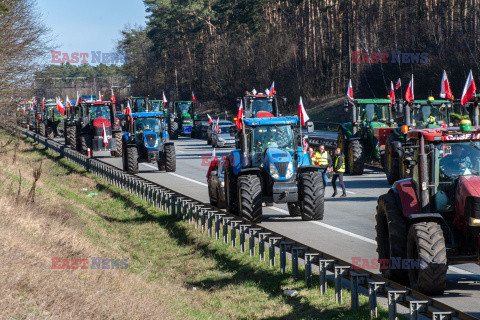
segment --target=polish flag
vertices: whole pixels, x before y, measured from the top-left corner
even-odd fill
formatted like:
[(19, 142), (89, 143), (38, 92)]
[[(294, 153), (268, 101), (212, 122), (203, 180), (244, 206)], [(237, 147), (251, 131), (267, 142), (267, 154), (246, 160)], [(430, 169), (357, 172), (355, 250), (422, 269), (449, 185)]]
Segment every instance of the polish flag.
[(215, 121), (208, 115), (210, 114), (207, 114), (208, 120), (208, 124), (211, 124)]
[(391, 100), (390, 106), (392, 106), (395, 102), (395, 92), (392, 80), (391, 82), (390, 98)]
[(309, 145), (305, 137), (303, 137), (303, 148), (304, 150), (308, 150), (309, 146)]
[(243, 104), (241, 99), (237, 115), (236, 125), (239, 130), (242, 130), (243, 110)]
[(44, 107), (44, 101), (45, 99), (44, 96), (41, 102), (41, 106)]
[(65, 102), (66, 106), (66, 110), (70, 111), (71, 105), (70, 101), (67, 95)]
[(274, 82), (272, 82), (272, 84), (269, 90), (269, 95), (271, 96), (275, 95), (275, 91)]
[(449, 83), (446, 73), (445, 69), (444, 71), (441, 83), (441, 90), (440, 97), (443, 98), (452, 99), (453, 97)]
[(102, 122), (103, 128), (102, 134), (104, 146), (107, 147), (108, 143), (107, 132), (106, 134), (105, 124), (103, 123)]
[(353, 89), (351, 81), (351, 79), (349, 79), (349, 82), (347, 92), (347, 97), (351, 100), (353, 101), (354, 100), (353, 95)]
[(395, 86), (395, 90), (398, 90), (401, 86), (401, 80), (399, 77)]
[(114, 94), (113, 89), (110, 90), (112, 91), (111, 100), (112, 104), (115, 104), (116, 102), (116, 100)]
[(96, 101), (102, 101), (102, 98), (101, 93), (99, 90), (98, 96), (98, 100)]
[(461, 105), (463, 106), (472, 99), (472, 98), (476, 91), (476, 86), (473, 78), (472, 71), (470, 70), (463, 92), (461, 100)]
[(298, 113), (300, 118), (301, 124), (301, 125), (305, 125), (305, 124), (309, 119), (309, 117), (306, 112), (303, 104), (302, 97), (300, 97), (300, 99), (298, 109)]
[(129, 124), (133, 124), (132, 110), (131, 109), (129, 101), (127, 101), (127, 107), (125, 111), (126, 116), (127, 114), (127, 120), (131, 123)]
[(56, 99), (56, 107), (59, 112), (63, 115), (65, 115), (65, 107), (62, 103), (58, 97)]
[(193, 90), (192, 92), (192, 102), (195, 102), (196, 100)]
[(163, 91), (162, 93), (162, 100), (164, 104), (165, 107), (167, 103), (168, 102), (166, 97)]
[(408, 86), (405, 94), (405, 98), (407, 102), (412, 103), (414, 102), (414, 88), (413, 90), (414, 83), (413, 79), (413, 75), (412, 73), (411, 80)]
[(78, 106), (80, 103), (80, 97), (78, 92), (77, 90), (77, 95), (76, 99), (75, 106)]
[(218, 133), (219, 123), (219, 118), (218, 116), (215, 126), (215, 133)]

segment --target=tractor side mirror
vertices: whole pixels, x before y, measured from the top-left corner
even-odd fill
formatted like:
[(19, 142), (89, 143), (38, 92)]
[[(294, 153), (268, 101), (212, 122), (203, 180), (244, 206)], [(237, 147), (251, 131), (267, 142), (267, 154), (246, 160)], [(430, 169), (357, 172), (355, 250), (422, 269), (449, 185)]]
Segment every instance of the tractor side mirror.
[(314, 132), (314, 125), (312, 121), (308, 121), (306, 124), (307, 128), (307, 132), (312, 133), (310, 132)]

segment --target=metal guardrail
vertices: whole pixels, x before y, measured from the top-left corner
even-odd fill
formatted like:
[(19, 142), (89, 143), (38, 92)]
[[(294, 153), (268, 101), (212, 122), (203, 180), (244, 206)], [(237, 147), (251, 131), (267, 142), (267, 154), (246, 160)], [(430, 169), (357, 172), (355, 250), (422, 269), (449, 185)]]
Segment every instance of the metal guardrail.
[[(225, 243), (230, 242), (231, 247), (238, 247), (242, 253), (248, 251), (251, 256), (258, 255), (260, 260), (265, 260), (266, 245), (270, 267), (278, 266), (275, 255), (279, 251), (279, 265), (282, 275), (287, 271), (287, 252), (290, 256), (292, 276), (296, 281), (300, 278), (298, 266), (300, 257), (304, 262), (304, 278), (307, 286), (312, 286), (312, 275), (313, 267), (317, 268), (319, 276), (319, 294), (324, 295), (327, 290), (327, 283), (326, 279), (327, 271), (332, 272), (334, 277), (335, 302), (342, 303), (342, 279), (350, 279), (351, 301), (351, 307), (354, 311), (359, 309), (359, 286), (368, 289), (370, 316), (374, 319), (377, 315), (377, 297), (382, 296), (388, 298), (388, 307), (389, 319), (397, 319), (397, 305), (402, 305), (409, 308), (410, 319), (418, 319), (421, 314), (435, 320), (452, 319), (472, 320), (476, 318), (441, 302), (437, 300), (363, 269), (352, 269), (352, 265), (345, 261), (310, 247), (267, 228), (258, 226), (238, 217), (174, 191), (160, 185), (137, 176), (126, 173), (112, 166), (81, 154), (65, 146), (27, 130), (21, 129), (26, 136), (43, 145), (54, 153), (60, 155), (106, 181), (139, 197), (156, 207), (180, 219), (186, 220), (196, 228), (217, 239), (222, 238)], [(258, 254), (255, 249), (258, 242)], [(237, 232), (240, 238), (237, 243)]]

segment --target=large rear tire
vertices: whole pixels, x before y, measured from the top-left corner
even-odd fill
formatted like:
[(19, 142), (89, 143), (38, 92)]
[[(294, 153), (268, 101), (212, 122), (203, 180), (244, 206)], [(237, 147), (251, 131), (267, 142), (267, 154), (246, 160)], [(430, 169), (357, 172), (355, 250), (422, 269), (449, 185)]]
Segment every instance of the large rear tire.
[(170, 139), (175, 140), (179, 139), (178, 138), (178, 123), (174, 121), (171, 121), (169, 129), (170, 129), (169, 136), (170, 134)]
[(71, 144), (70, 140), (71, 132), (70, 134), (71, 129), (72, 128), (67, 126), (65, 129), (65, 145), (68, 146)]
[(378, 200), (376, 211), (376, 231), (377, 251), (379, 259), (384, 259), (389, 262), (384, 267), (382, 266), (380, 270), (383, 276), (396, 282), (404, 284), (408, 283), (408, 271), (400, 268), (391, 268), (392, 258), (399, 259), (405, 259), (406, 255), (407, 229), (405, 221), (393, 195), (389, 193), (380, 196)]
[(139, 170), (138, 163), (138, 152), (137, 147), (133, 146), (131, 147), (127, 147), (126, 149), (127, 153), (126, 158), (127, 156), (127, 172), (130, 174), (137, 174)]
[(348, 150), (346, 158), (346, 167), (348, 171), (351, 175), (362, 175), (364, 171), (364, 165), (365, 161), (364, 156), (364, 150), (362, 145), (359, 140), (351, 140), (348, 145)]
[(256, 175), (246, 175), (238, 177), (239, 215), (249, 221), (256, 223), (260, 223), (262, 219), (262, 188), (260, 178)]
[(70, 135), (69, 140), (70, 146), (72, 150), (77, 150), (78, 148), (77, 128), (75, 124), (74, 125), (68, 128), (70, 128)]
[(54, 130), (51, 126), (47, 126), (49, 127), (46, 127), (46, 130), (48, 139), (54, 140), (53, 139), (55, 138), (55, 134)]
[(299, 187), (299, 195), (302, 220), (306, 221), (315, 220), (322, 220), (324, 216), (324, 189), (322, 177), (322, 173), (315, 171), (305, 172), (300, 174)]
[(401, 149), (401, 145), (399, 146), (400, 142), (394, 140), (392, 133), (387, 138), (385, 148), (385, 171), (387, 179), (389, 184), (393, 184), (395, 181), (400, 180), (401, 175), (400, 174), (400, 167)]
[(297, 202), (288, 202), (287, 205), (290, 217), (297, 217), (301, 216), (301, 211), (300, 204)]
[(165, 145), (165, 168), (166, 172), (175, 172), (176, 170), (176, 156), (175, 149), (174, 145)]
[(114, 157), (121, 157), (122, 155), (122, 149), (123, 151), (122, 143), (123, 139), (122, 138), (122, 132), (115, 132), (113, 135), (113, 139), (117, 140), (116, 141), (116, 146), (117, 146), (116, 150), (112, 150), (110, 154)]
[(448, 268), (445, 241), (441, 225), (434, 221), (424, 222), (413, 223), (409, 230), (407, 242), (407, 257), (410, 259), (419, 259), (419, 263), (418, 268), (409, 268), (408, 273), (411, 287), (427, 295), (442, 295), (446, 287), (446, 277)]
[(45, 123), (40, 123), (39, 128), (39, 134), (42, 136), (46, 136), (46, 134)]

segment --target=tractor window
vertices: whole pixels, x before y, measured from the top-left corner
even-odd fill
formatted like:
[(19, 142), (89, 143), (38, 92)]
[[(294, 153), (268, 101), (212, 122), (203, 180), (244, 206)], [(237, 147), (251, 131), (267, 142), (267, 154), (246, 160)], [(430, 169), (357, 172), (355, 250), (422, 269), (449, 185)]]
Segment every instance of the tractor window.
[(151, 131), (155, 132), (156, 134), (160, 135), (161, 131), (160, 120), (156, 118), (137, 118), (135, 121), (135, 130), (136, 134), (140, 134), (144, 132)]
[(252, 132), (252, 140), (251, 138), (253, 144), (252, 148), (253, 152), (257, 153), (261, 153), (265, 152), (269, 148), (278, 148), (283, 149), (288, 152), (293, 153), (294, 149), (293, 133), (291, 127), (288, 125), (281, 125), (275, 126), (259, 126), (254, 128)]
[(361, 111), (363, 111), (362, 118), (363, 120), (369, 122), (374, 121), (387, 122), (389, 119), (389, 106), (387, 105), (371, 104), (366, 104), (364, 109)]
[(435, 157), (439, 160), (440, 174), (440, 181), (452, 181), (460, 176), (473, 175), (480, 175), (480, 142), (466, 142), (464, 143), (440, 144), (435, 148)]
[(89, 121), (92, 121), (96, 119), (97, 118), (104, 118), (110, 121), (111, 120), (110, 113), (110, 107), (108, 106), (102, 105), (104, 106), (91, 106), (89, 109)]
[(189, 113), (190, 108), (191, 104), (192, 103), (179, 103), (177, 106), (180, 111), (182, 114)]
[(146, 100), (144, 99), (136, 99), (134, 103), (134, 112), (145, 112), (146, 110)]
[(253, 100), (251, 104), (252, 114), (254, 118), (256, 116), (258, 112), (263, 111), (271, 113), (273, 113), (273, 103), (272, 105), (273, 100), (271, 99), (262, 99), (258, 100)]
[(152, 109), (151, 111), (155, 112), (162, 111), (164, 106), (163, 107), (163, 102), (161, 101), (152, 101), (151, 103)]

